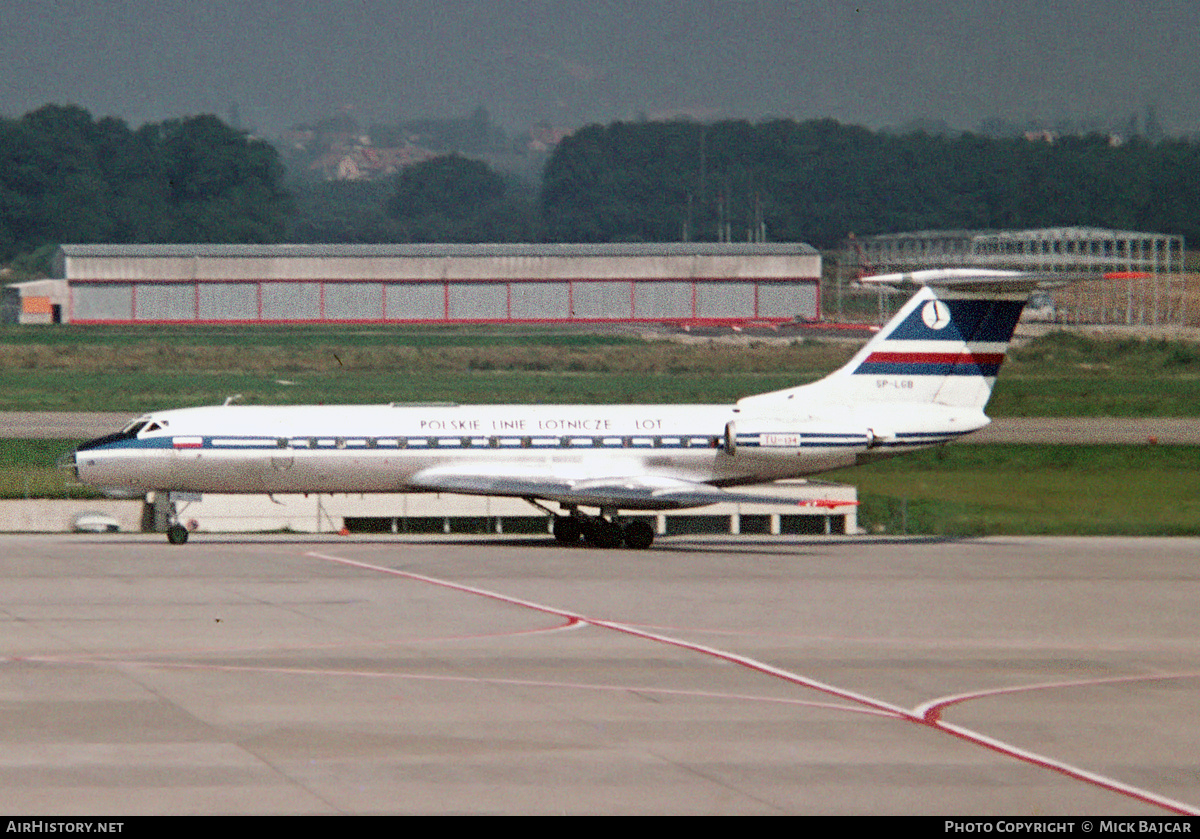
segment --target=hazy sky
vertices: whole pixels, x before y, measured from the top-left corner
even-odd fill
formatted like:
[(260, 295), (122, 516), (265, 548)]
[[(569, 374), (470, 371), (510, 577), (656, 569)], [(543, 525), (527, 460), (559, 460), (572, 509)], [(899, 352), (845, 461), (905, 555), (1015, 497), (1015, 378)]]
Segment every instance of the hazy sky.
[(465, 114), (482, 105), (507, 129), (518, 130), (543, 121), (570, 127), (593, 121), (679, 114), (708, 118), (825, 117), (876, 127), (930, 117), (967, 129), (992, 116), (1013, 120), (1103, 117), (1123, 120), (1152, 104), (1171, 132), (1200, 132), (1200, 0), (824, 0), (706, 0), (430, 0), (0, 0), (0, 115), (14, 117), (48, 102), (76, 103), (98, 116), (117, 115), (134, 124), (207, 111), (227, 118), (235, 102), (245, 125), (272, 135), (289, 125), (348, 109), (361, 123)]

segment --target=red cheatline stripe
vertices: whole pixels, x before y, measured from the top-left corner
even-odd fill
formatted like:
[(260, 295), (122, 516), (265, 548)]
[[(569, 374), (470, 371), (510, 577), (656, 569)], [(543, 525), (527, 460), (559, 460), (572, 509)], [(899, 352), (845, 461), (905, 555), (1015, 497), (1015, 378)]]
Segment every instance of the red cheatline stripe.
[(954, 353), (877, 351), (868, 356), (866, 362), (901, 363), (965, 364), (990, 365), (997, 365), (1002, 363), (1005, 357), (1005, 353)]

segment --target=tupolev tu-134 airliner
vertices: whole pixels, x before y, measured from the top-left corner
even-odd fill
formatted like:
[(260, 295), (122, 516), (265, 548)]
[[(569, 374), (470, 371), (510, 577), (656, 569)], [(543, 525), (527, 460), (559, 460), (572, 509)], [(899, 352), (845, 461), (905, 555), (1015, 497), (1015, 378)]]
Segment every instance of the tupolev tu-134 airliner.
[[(983, 412), (1029, 292), (1063, 279), (1018, 272), (962, 268), (865, 277), (861, 282), (919, 290), (847, 364), (817, 382), (742, 398), (734, 405), (549, 405), (219, 406), (157, 411), (137, 418), (120, 432), (82, 444), (67, 460), (82, 483), (109, 490), (205, 493), (460, 493), (524, 498), (553, 517), (553, 537), (562, 542), (646, 549), (654, 539), (654, 529), (638, 518), (622, 526), (620, 511), (659, 511), (723, 503), (779, 503), (780, 499), (730, 489), (809, 475), (946, 443), (990, 423)], [(174, 521), (166, 534), (172, 543), (185, 542), (189, 531)], [(796, 503), (832, 506), (846, 502), (808, 501)]]

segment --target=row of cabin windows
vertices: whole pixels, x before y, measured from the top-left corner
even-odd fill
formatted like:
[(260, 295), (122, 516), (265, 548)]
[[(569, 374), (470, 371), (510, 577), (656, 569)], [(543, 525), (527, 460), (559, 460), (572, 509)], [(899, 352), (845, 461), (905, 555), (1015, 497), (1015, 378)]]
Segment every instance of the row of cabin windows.
[(554, 437), (491, 437), (350, 438), (277, 438), (277, 448), (311, 448), (332, 447), (343, 449), (348, 447), (385, 448), (633, 448), (722, 448), (725, 442), (719, 437), (576, 437), (572, 436)]

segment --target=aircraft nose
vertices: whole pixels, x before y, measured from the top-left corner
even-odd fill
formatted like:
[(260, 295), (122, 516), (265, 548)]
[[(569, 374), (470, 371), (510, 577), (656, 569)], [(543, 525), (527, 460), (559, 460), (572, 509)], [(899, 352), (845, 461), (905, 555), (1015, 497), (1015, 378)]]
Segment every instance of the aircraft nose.
[(133, 436), (122, 432), (118, 432), (90, 440), (81, 444), (76, 448), (75, 453), (102, 448), (108, 444), (128, 439)]

